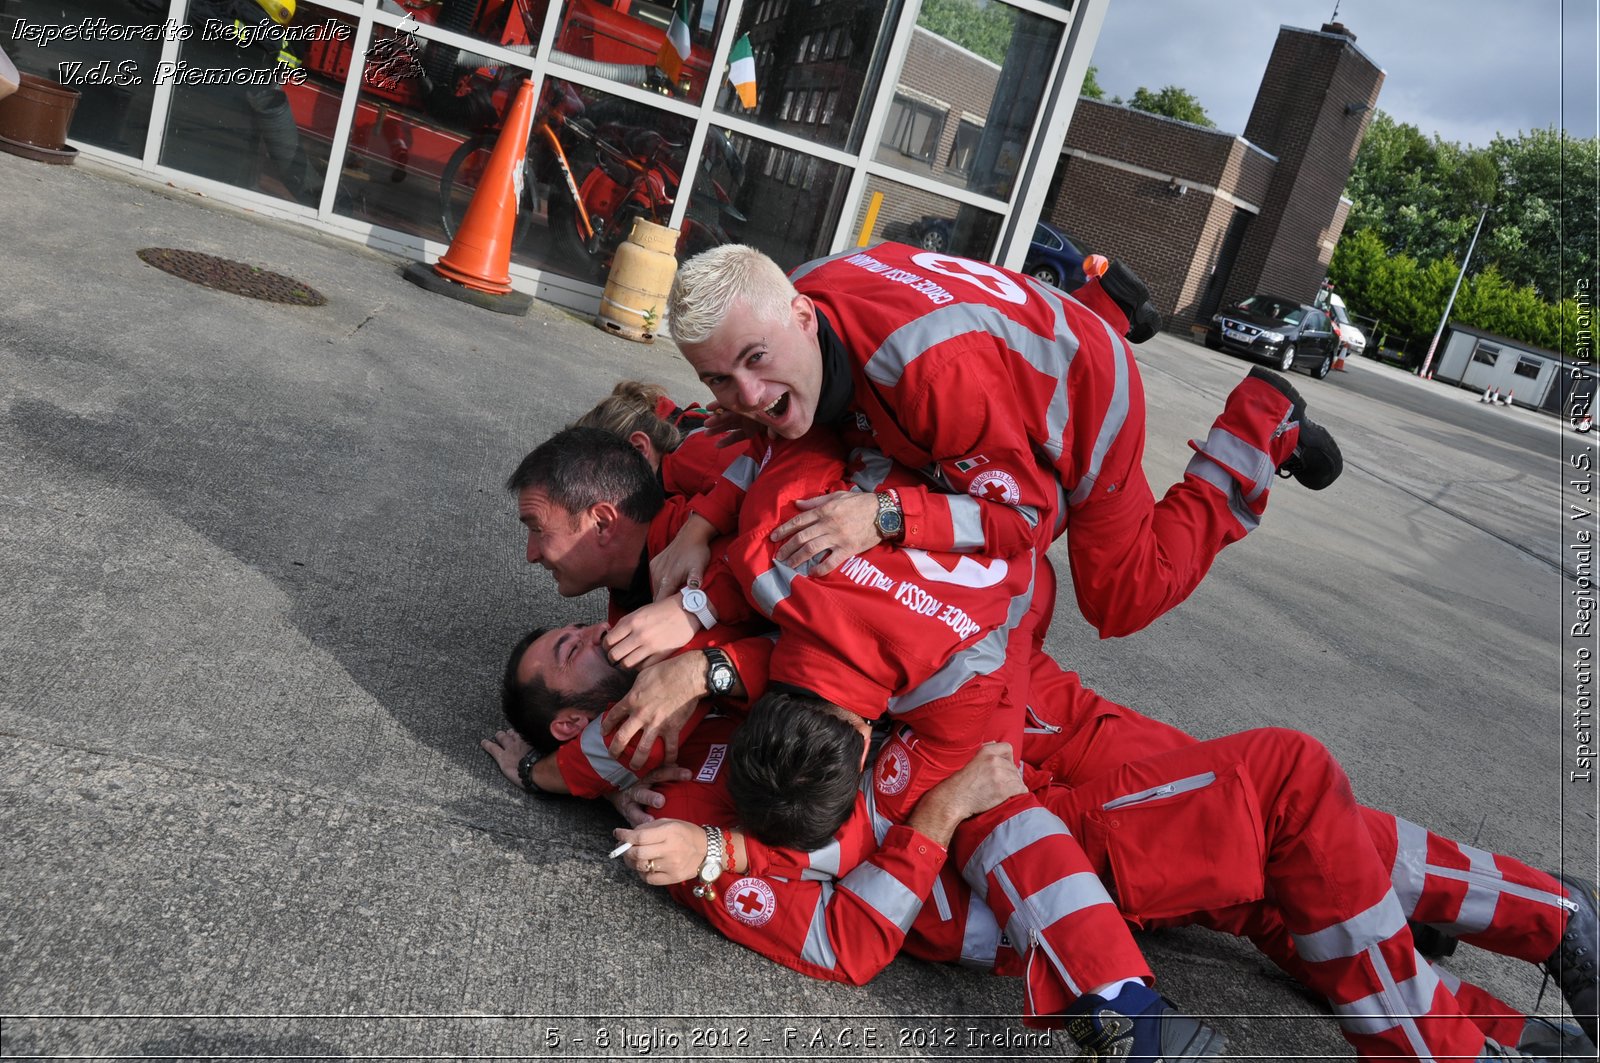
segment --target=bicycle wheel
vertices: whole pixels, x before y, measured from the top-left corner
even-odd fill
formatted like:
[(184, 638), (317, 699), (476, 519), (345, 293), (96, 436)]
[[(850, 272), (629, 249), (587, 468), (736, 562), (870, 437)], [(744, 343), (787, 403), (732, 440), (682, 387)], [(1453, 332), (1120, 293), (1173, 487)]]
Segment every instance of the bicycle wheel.
[[(442, 170), (439, 188), (440, 218), (447, 240), (454, 239), (497, 139), (494, 134), (482, 134), (469, 139), (454, 152)], [(523, 188), (513, 232), (513, 244), (520, 244), (526, 234), (534, 213), (534, 177), (532, 160), (525, 158), (523, 165)]]

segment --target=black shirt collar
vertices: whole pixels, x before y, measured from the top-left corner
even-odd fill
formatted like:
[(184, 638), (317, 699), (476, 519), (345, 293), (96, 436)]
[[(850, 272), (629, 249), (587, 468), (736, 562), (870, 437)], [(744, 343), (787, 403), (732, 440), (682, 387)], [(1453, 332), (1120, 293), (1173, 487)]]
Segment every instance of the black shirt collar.
[(822, 362), (822, 382), (814, 423), (826, 424), (836, 421), (845, 415), (853, 395), (853, 382), (849, 357), (843, 343), (819, 308), (816, 313), (818, 324), (818, 337)]

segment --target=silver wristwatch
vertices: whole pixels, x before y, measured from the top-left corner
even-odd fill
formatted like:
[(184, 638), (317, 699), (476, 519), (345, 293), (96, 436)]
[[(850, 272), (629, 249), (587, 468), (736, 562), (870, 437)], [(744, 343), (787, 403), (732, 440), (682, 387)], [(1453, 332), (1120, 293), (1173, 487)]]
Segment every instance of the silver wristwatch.
[(692, 889), (695, 897), (715, 901), (716, 895), (714, 884), (723, 872), (726, 855), (726, 847), (722, 829), (710, 826), (703, 826), (707, 839), (707, 846), (705, 859), (698, 873), (699, 883)]

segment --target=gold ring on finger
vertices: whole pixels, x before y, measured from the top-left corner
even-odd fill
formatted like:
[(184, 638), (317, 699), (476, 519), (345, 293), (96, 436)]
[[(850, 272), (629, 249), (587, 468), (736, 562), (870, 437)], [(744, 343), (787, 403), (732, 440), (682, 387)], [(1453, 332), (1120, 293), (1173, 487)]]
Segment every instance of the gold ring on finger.
[(655, 872), (654, 860), (652, 858), (647, 860), (645, 870), (647, 875)]

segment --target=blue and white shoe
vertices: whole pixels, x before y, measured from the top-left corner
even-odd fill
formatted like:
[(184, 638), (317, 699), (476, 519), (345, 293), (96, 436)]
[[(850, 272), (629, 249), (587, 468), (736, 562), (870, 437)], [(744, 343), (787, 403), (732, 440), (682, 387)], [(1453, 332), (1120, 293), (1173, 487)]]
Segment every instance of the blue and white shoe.
[(1124, 986), (1115, 998), (1108, 1000), (1092, 994), (1083, 995), (1067, 1012), (1066, 1032), (1083, 1051), (1086, 1059), (1125, 1060), (1129, 1063), (1164, 1063), (1218, 1057), (1225, 1048), (1225, 1038), (1203, 1022), (1180, 1013), (1169, 1000), (1142, 984)]

